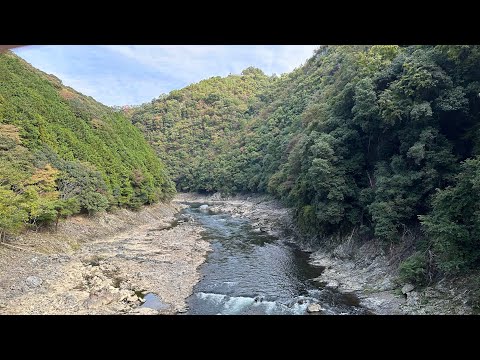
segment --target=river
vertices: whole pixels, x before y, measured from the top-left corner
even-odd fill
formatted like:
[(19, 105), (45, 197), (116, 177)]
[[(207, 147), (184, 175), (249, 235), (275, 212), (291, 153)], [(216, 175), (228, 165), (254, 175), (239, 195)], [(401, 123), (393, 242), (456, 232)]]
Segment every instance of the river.
[(220, 213), (214, 213), (207, 209), (200, 209), (201, 203), (186, 203), (190, 206), (181, 213), (191, 217), (205, 228), (202, 234), (203, 238), (211, 243), (213, 251), (208, 254), (207, 261), (200, 267), (201, 279), (194, 288), (193, 294), (187, 299), (188, 307), (187, 315), (214, 314), (265, 315), (297, 315), (308, 314), (307, 308), (310, 303), (318, 303), (323, 309), (319, 314), (368, 314), (367, 310), (359, 306), (358, 299), (352, 294), (342, 294), (336, 291), (324, 288), (318, 283), (312, 280), (320, 275), (323, 269), (308, 264), (309, 254), (300, 250), (295, 244), (259, 231), (252, 227), (249, 220)]

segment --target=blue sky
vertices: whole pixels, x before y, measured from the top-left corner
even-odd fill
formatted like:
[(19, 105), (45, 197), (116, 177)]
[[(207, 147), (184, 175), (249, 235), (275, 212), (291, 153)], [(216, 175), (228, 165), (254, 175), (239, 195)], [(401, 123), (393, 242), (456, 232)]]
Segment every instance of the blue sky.
[(131, 105), (147, 102), (160, 95), (213, 76), (225, 76), (231, 73), (238, 74), (249, 66), (256, 66), (271, 76), (274, 72), (278, 75), (292, 70), (301, 65), (310, 57), (317, 46), (308, 45), (162, 45), (50, 45), (46, 46), (29, 46), (12, 50), (18, 55), (34, 66), (47, 73), (53, 74), (61, 79), (63, 83), (107, 105)]

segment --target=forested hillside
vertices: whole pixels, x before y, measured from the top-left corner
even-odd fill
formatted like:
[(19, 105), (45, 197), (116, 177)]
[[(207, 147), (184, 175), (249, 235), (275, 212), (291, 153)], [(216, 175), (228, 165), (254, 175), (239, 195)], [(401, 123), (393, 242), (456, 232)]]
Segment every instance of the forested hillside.
[(56, 221), (60, 218), (79, 212), (90, 213), (121, 206), (136, 208), (142, 205), (171, 197), (174, 193), (174, 186), (168, 178), (163, 166), (140, 132), (123, 115), (63, 85), (59, 79), (35, 69), (12, 53), (0, 54), (0, 237), (13, 233), (28, 226), (35, 226)]
[(248, 68), (239, 75), (231, 75), (225, 78), (214, 77), (172, 92), (135, 109), (131, 115), (132, 122), (142, 130), (149, 141), (156, 149), (159, 156), (166, 165), (179, 190), (188, 191), (214, 191), (218, 189), (225, 191), (231, 190), (231, 185), (226, 183), (235, 173), (234, 164), (224, 160), (224, 155), (238, 147), (239, 136), (243, 131), (251, 112), (255, 111), (252, 105), (256, 95), (265, 89), (273, 80), (258, 69)]
[[(252, 69), (242, 77), (214, 78), (171, 93), (133, 111), (132, 120), (158, 148), (173, 175), (179, 189), (229, 193), (242, 192), (269, 192), (295, 208), (297, 221), (303, 231), (321, 238), (328, 236), (360, 236), (366, 239), (377, 238), (389, 243), (400, 243), (407, 232), (420, 226), (424, 235), (416, 245), (417, 251), (403, 264), (403, 275), (413, 281), (422, 282), (433, 264), (446, 273), (458, 273), (478, 266), (480, 259), (480, 192), (479, 128), (480, 96), (480, 46), (322, 46), (303, 66), (288, 74), (269, 79)], [(247, 84), (241, 98), (221, 85), (235, 80), (237, 84)], [(435, 257), (427, 256), (433, 248)]]

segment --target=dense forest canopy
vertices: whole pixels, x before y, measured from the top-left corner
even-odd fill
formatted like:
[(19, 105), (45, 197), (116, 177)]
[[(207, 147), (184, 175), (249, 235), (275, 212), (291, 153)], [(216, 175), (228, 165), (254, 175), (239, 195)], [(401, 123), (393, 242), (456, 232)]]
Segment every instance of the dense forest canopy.
[(480, 182), (479, 150), (480, 74), (480, 47), (476, 46), (321, 46), (305, 64), (287, 75), (269, 78), (253, 68), (243, 75), (209, 79), (162, 97), (135, 109), (131, 115), (132, 122), (143, 131), (167, 165), (179, 189), (223, 193), (252, 192), (269, 192), (294, 208), (297, 221), (303, 231), (318, 237), (353, 234), (367, 239), (376, 238), (395, 243), (401, 241), (406, 230), (421, 225), (428, 241), (417, 244), (418, 252), (405, 264), (417, 266), (416, 274), (421, 273), (426, 261), (426, 249), (434, 248), (439, 266), (444, 271), (453, 273), (477, 266), (480, 260), (480, 211), (477, 187)]
[(218, 189), (229, 191), (230, 185), (223, 185), (235, 171), (229, 162), (219, 160), (219, 156), (227, 153), (237, 146), (238, 135), (242, 133), (251, 112), (255, 96), (264, 90), (274, 80), (265, 75), (260, 69), (248, 68), (243, 71), (241, 75), (231, 75), (225, 78), (213, 77), (156, 99), (135, 109), (131, 114), (131, 121), (142, 130), (149, 141), (156, 149), (159, 156), (166, 165), (179, 190), (188, 191), (214, 191)]
[(115, 111), (63, 85), (59, 79), (35, 69), (12, 53), (0, 54), (0, 237), (28, 226), (35, 226), (56, 221), (60, 218), (80, 212), (91, 213), (115, 207), (125, 206), (133, 208), (171, 197), (174, 193), (174, 186), (167, 176), (163, 166), (138, 129), (133, 126), (121, 112)]

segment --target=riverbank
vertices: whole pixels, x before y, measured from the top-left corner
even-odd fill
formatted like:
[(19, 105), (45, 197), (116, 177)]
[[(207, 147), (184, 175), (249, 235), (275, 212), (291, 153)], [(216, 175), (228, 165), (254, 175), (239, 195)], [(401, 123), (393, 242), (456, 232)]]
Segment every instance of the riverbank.
[[(135, 212), (123, 209), (93, 217), (75, 216), (60, 224), (57, 232), (45, 231), (27, 233), (13, 241), (8, 246), (0, 245), (0, 314), (175, 314), (186, 310), (186, 300), (199, 280), (198, 268), (205, 260), (212, 246), (199, 235), (203, 228), (194, 221), (176, 221), (174, 216), (183, 206), (182, 201), (208, 203), (210, 210), (250, 219), (255, 230), (296, 242), (304, 249), (310, 251), (310, 263), (325, 269), (316, 280), (319, 287), (329, 287), (343, 293), (357, 295), (361, 305), (377, 314), (471, 314), (472, 310), (468, 303), (468, 294), (471, 288), (466, 281), (444, 279), (426, 288), (416, 289), (397, 282), (397, 264), (392, 261), (394, 256), (374, 242), (362, 243), (353, 237), (339, 245), (323, 245), (310, 241), (298, 241), (291, 211), (267, 196), (255, 195), (225, 198), (192, 194), (179, 194), (171, 204), (157, 204)], [(142, 306), (144, 295), (149, 293), (158, 295), (156, 310)]]
[[(201, 227), (191, 222), (175, 222), (174, 215), (183, 207), (177, 203), (148, 206), (137, 212), (121, 209), (113, 213), (104, 213), (93, 217), (75, 216), (60, 224), (57, 232), (46, 231), (28, 233), (11, 242), (9, 246), (0, 245), (0, 314), (173, 314), (185, 311), (185, 299), (191, 294), (193, 287), (199, 280), (198, 266), (203, 263), (210, 248), (209, 243), (200, 239)], [(140, 306), (144, 301), (143, 296), (148, 293), (157, 294), (157, 310)]]
[[(323, 267), (324, 271), (316, 280), (320, 287), (329, 287), (343, 293), (351, 293), (358, 297), (361, 305), (377, 314), (472, 314), (472, 309), (468, 304), (468, 286), (456, 279), (444, 279), (430, 286), (420, 289), (397, 282), (398, 261), (395, 261), (396, 251), (387, 252), (380, 244), (374, 242), (362, 243), (353, 236), (338, 245), (321, 244), (305, 239), (299, 242), (303, 248), (311, 252), (310, 261), (313, 265)], [(235, 217), (244, 217), (250, 219), (257, 230), (292, 240), (298, 234), (293, 223), (291, 210), (282, 206), (280, 202), (263, 195), (238, 196), (223, 198), (217, 194), (209, 196), (194, 194), (179, 194), (176, 198), (175, 202), (188, 201), (207, 203), (211, 211), (228, 213)]]

